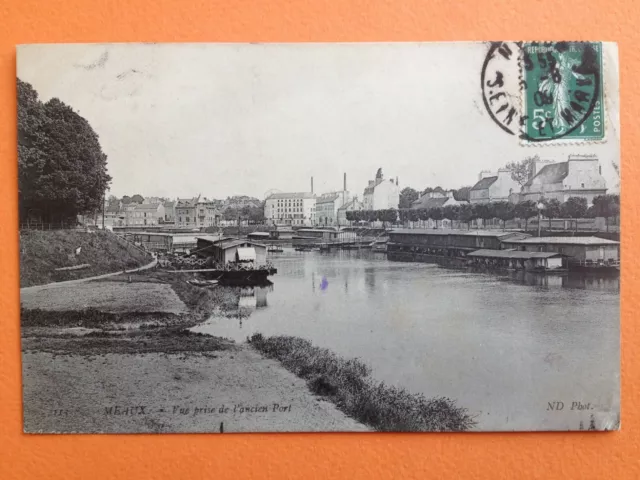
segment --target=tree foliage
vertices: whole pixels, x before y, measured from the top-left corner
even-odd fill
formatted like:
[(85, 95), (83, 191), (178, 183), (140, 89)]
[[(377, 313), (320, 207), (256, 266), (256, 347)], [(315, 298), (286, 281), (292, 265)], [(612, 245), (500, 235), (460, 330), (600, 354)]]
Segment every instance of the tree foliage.
[(400, 192), (399, 203), (399, 208), (410, 208), (413, 202), (419, 198), (419, 193), (414, 189), (410, 187), (406, 187)]
[(543, 212), (545, 216), (549, 219), (549, 228), (551, 228), (551, 223), (552, 219), (560, 217), (562, 211), (561, 208), (561, 204), (558, 199), (552, 198), (554, 199), (543, 200), (544, 208)]
[(139, 194), (136, 194), (131, 197), (131, 203), (136, 203), (141, 204), (144, 202), (144, 198), (143, 196)]
[(619, 195), (601, 195), (595, 197), (593, 200), (593, 209), (595, 216), (604, 217), (606, 224), (606, 230), (609, 231), (609, 218), (618, 216), (620, 211), (619, 199)]
[(584, 218), (588, 208), (587, 199), (580, 197), (570, 197), (561, 207), (561, 212), (564, 217), (575, 219), (580, 218)]
[(535, 162), (539, 160), (539, 155), (534, 155), (536, 156), (528, 157), (520, 161), (509, 162), (505, 167), (510, 173), (512, 179), (516, 182), (522, 187), (528, 181), (532, 174), (535, 164)]
[(453, 191), (453, 195), (455, 200), (460, 201), (469, 201), (470, 199), (470, 191), (472, 187), (469, 186), (465, 186)]
[(111, 180), (106, 167), (107, 157), (103, 152), (97, 135), (88, 122), (71, 108), (55, 97), (43, 104), (31, 85), (18, 79), (18, 162), (20, 218), (36, 217), (45, 222), (64, 221), (74, 221), (77, 215), (100, 211), (103, 205), (104, 194)]

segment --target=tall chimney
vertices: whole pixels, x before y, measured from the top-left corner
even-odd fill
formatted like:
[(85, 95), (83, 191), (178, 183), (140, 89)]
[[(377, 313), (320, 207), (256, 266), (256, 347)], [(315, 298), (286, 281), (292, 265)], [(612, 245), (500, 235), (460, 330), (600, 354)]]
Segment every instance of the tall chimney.
[(311, 192), (313, 195), (314, 190), (313, 181), (313, 175), (311, 178)]
[(343, 191), (346, 191), (347, 189), (347, 175), (345, 171), (344, 175), (343, 186)]
[(396, 175), (396, 183), (395, 181), (397, 187), (398, 185), (398, 178)]

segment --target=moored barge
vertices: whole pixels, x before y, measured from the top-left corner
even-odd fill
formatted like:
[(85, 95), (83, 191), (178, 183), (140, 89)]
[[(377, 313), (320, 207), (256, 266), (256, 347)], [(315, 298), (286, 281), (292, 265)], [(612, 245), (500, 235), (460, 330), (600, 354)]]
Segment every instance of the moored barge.
[[(556, 270), (558, 259), (562, 258), (562, 269), (595, 273), (619, 273), (620, 263), (620, 253), (619, 242), (593, 236), (589, 237), (536, 237), (520, 232), (481, 230), (462, 231), (458, 230), (397, 229), (390, 232), (387, 247), (387, 255), (390, 260), (409, 261), (429, 261), (433, 258), (449, 259), (453, 265), (466, 266), (480, 263), (493, 264), (498, 269), (510, 264), (515, 268), (525, 268), (540, 271)], [(492, 257), (489, 253), (498, 251), (525, 252), (521, 254), (511, 253), (507, 254), (495, 253)], [(514, 262), (504, 260), (510, 256)], [(549, 260), (533, 260), (537, 259), (549, 258)], [(550, 263), (547, 268), (543, 263)], [(545, 255), (529, 255), (533, 253)]]

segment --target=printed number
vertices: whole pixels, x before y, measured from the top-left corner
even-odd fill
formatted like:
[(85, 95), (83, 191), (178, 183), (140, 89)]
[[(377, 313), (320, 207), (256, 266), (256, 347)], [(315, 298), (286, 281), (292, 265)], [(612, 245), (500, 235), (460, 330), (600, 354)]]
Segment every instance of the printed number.
[(534, 109), (533, 114), (532, 125), (536, 130), (540, 130), (545, 127), (543, 126), (546, 124), (545, 111), (544, 109)]
[(54, 410), (53, 411), (53, 415), (56, 416), (67, 416), (69, 415), (69, 411), (68, 410), (60, 409), (56, 409)]
[(552, 71), (552, 79), (554, 82), (554, 83), (558, 84), (561, 82), (562, 78), (558, 68), (554, 68)]
[(487, 86), (492, 88), (496, 87), (501, 88), (504, 84), (503, 79), (503, 75), (500, 71), (496, 71), (496, 78), (493, 83), (489, 80), (487, 82)]

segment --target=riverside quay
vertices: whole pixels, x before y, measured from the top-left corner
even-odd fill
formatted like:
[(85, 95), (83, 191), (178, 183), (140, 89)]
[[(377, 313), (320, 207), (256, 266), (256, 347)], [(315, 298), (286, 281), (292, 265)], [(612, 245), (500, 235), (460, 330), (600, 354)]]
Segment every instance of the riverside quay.
[[(395, 229), (390, 231), (387, 246), (387, 255), (390, 260), (419, 261), (429, 261), (436, 257), (462, 260), (464, 264), (472, 265), (480, 263), (491, 267), (542, 271), (558, 270), (558, 258), (562, 258), (561, 269), (606, 272), (618, 272), (620, 267), (620, 249), (619, 242), (593, 236), (587, 237), (536, 237), (520, 232), (477, 230)], [(539, 253), (550, 254), (541, 256)]]

